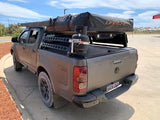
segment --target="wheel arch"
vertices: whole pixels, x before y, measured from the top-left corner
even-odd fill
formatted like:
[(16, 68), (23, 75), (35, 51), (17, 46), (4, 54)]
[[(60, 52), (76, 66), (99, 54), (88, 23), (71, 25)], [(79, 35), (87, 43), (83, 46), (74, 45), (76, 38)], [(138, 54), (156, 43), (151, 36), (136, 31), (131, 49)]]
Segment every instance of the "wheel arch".
[(40, 66), (37, 68), (37, 75), (39, 75), (39, 73), (43, 71), (46, 72), (47, 76), (48, 74), (49, 79), (50, 77), (47, 71), (44, 67)]
[(43, 71), (44, 72), (47, 74), (51, 82), (54, 93), (55, 91), (53, 80), (52, 80), (50, 75), (46, 68), (42, 66), (38, 66), (37, 71), (36, 75), (37, 73), (37, 77), (40, 73), (41, 72)]
[(10, 51), (11, 55), (13, 55), (14, 50), (11, 48)]
[(44, 72), (47, 74), (51, 82), (53, 91), (54, 93), (53, 99), (54, 101), (54, 108), (59, 108), (63, 106), (68, 103), (67, 100), (66, 100), (59, 95), (56, 94), (55, 87), (53, 81), (50, 77), (49, 74), (45, 68), (46, 67), (40, 66), (37, 68), (37, 75), (41, 74), (39, 73), (43, 71)]

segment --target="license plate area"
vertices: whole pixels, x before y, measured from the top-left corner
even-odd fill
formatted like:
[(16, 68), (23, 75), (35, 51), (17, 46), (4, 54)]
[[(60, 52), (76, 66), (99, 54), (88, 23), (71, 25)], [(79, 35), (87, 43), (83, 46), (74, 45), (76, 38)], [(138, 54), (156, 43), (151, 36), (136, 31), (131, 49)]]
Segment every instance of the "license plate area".
[(121, 85), (119, 81), (117, 81), (112, 83), (108, 85), (107, 85), (106, 89), (106, 93), (110, 92), (117, 88), (121, 86)]

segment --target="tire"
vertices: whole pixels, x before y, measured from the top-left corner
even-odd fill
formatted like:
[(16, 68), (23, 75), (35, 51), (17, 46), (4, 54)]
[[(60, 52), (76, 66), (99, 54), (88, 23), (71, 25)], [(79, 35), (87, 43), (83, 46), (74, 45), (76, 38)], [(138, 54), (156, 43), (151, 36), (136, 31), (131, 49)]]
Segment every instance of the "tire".
[(23, 67), (21, 63), (19, 63), (16, 59), (15, 54), (13, 54), (13, 62), (15, 71), (22, 71), (22, 67)]
[(50, 108), (54, 106), (53, 96), (54, 92), (53, 91), (51, 82), (46, 72), (40, 72), (39, 76), (38, 77), (38, 85), (40, 94), (43, 102), (46, 106)]

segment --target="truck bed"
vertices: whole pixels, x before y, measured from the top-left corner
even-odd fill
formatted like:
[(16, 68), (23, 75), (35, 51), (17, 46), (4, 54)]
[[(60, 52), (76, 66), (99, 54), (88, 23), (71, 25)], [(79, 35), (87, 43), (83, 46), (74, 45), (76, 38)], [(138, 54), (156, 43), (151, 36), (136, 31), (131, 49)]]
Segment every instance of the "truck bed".
[(85, 58), (87, 58), (87, 59), (101, 56), (109, 55), (118, 53), (127, 51), (127, 49), (126, 48), (118, 47), (106, 46), (98, 45), (90, 44), (88, 47), (88, 51), (85, 55), (84, 53)]

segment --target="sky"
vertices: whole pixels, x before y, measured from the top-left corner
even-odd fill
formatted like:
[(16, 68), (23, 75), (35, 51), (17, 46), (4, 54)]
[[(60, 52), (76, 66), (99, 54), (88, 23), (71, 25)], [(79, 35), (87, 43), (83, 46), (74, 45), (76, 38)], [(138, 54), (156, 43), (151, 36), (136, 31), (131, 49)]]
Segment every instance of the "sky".
[(0, 23), (5, 24), (5, 26), (8, 26), (8, 24), (13, 24), (26, 22), (35, 21), (45, 20), (51, 18), (49, 17), (54, 18), (60, 15), (64, 15), (64, 9), (67, 9), (65, 14), (76, 13), (89, 12), (109, 16), (125, 18), (133, 18), (134, 20), (134, 27), (160, 27), (160, 19), (152, 20), (153, 15), (160, 14), (160, 0), (0, 0)]

